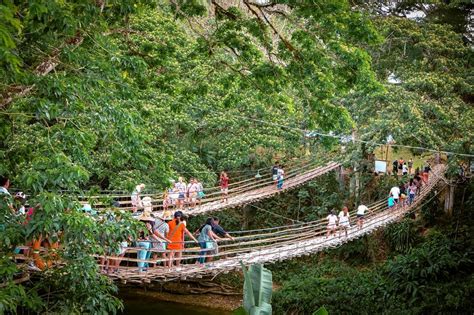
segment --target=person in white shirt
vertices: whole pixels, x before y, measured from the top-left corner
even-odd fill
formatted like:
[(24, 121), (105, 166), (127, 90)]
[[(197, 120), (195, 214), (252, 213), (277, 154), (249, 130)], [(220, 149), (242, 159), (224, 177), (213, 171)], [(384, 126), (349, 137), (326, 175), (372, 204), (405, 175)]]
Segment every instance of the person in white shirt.
[(327, 228), (327, 232), (326, 237), (328, 237), (332, 234), (335, 235), (336, 233), (338, 217), (335, 214), (334, 210), (331, 210), (331, 212), (327, 217), (328, 223)]
[(357, 209), (356, 215), (357, 217), (357, 224), (359, 229), (362, 229), (364, 221), (365, 212), (370, 210), (368, 208), (368, 207), (364, 205), (359, 205)]
[(285, 173), (283, 168), (281, 167), (279, 167), (277, 173), (277, 189), (280, 190), (282, 189), (284, 181), (284, 177)]
[(346, 238), (347, 238), (348, 234), (348, 230), (350, 227), (350, 216), (347, 205), (346, 207), (345, 205), (342, 210), (340, 212), (338, 216), (339, 222), (339, 226), (340, 230), (339, 237), (341, 237), (342, 232), (344, 229)]
[(402, 169), (402, 173), (404, 176), (407, 175), (409, 170), (407, 165), (405, 164), (407, 163), (403, 164)]
[(10, 185), (10, 181), (8, 177), (4, 176), (0, 176), (0, 198), (5, 199), (5, 202), (6, 200), (8, 206), (12, 212), (13, 213), (15, 213), (15, 210), (13, 206), (11, 195), (8, 190), (8, 189)]
[(183, 209), (186, 197), (186, 194), (187, 186), (182, 177), (180, 177), (179, 176), (178, 181), (175, 185), (176, 190), (177, 188), (178, 194), (177, 205), (178, 209)]
[(132, 208), (132, 212), (136, 212), (139, 208), (143, 208), (142, 200), (141, 199), (140, 195), (141, 191), (145, 188), (145, 183), (144, 185), (143, 183), (136, 186), (135, 189), (132, 193), (131, 198)]
[(196, 202), (198, 195), (198, 186), (197, 181), (195, 178), (191, 178), (190, 181), (190, 182), (187, 187), (188, 201), (189, 207), (192, 209), (196, 207)]
[(397, 186), (395, 186), (391, 188), (389, 196), (392, 196), (396, 204), (398, 205), (399, 201), (400, 193), (400, 188)]

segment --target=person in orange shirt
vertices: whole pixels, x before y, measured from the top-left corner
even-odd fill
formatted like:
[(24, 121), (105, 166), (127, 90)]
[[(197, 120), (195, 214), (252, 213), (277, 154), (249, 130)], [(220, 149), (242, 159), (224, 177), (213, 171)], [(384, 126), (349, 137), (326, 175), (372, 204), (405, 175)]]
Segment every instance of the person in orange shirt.
[(170, 260), (169, 267), (173, 266), (174, 261), (176, 261), (176, 266), (180, 266), (181, 259), (184, 248), (184, 238), (186, 234), (191, 238), (197, 243), (198, 243), (197, 239), (188, 231), (185, 224), (182, 219), (183, 217), (183, 212), (177, 210), (174, 214), (174, 220), (168, 222), (169, 228), (168, 240), (172, 241), (168, 244), (167, 248), (170, 252), (169, 256)]

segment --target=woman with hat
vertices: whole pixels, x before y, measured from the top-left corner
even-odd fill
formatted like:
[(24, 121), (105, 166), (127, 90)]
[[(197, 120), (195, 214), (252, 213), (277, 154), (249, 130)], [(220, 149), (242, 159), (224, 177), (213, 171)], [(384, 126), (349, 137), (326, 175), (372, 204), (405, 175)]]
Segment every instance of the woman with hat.
[[(169, 234), (169, 227), (168, 222), (173, 218), (169, 217), (159, 217), (155, 219), (153, 230), (154, 236), (158, 238), (158, 239), (154, 246), (157, 250), (157, 251), (162, 253), (163, 263), (165, 267), (168, 266), (167, 254), (166, 250), (167, 245), (170, 241), (167, 237)], [(153, 261), (158, 257), (158, 253), (153, 253)]]
[(140, 231), (137, 246), (144, 249), (138, 251), (137, 258), (139, 261), (138, 263), (139, 271), (145, 271), (149, 264), (144, 261), (150, 259), (151, 253), (149, 250), (151, 247), (151, 235), (153, 235), (154, 218), (151, 217), (151, 211), (145, 210), (142, 215), (140, 215), (137, 219), (145, 224), (146, 230), (147, 228), (148, 233), (143, 232), (145, 231)]
[[(138, 251), (138, 260), (146, 260), (150, 259), (151, 253), (150, 249), (154, 247), (159, 247), (163, 248), (162, 243), (165, 242), (169, 242), (169, 240), (163, 235), (157, 232), (155, 228), (155, 219), (151, 216), (153, 207), (152, 206), (152, 199), (148, 197), (143, 198), (144, 213), (138, 217), (138, 220), (144, 223), (148, 231), (148, 235), (146, 237), (143, 231), (140, 235), (141, 242), (140, 240), (137, 245), (146, 249)], [(138, 264), (140, 272), (144, 269), (145, 265), (148, 267), (148, 263), (140, 262)], [(155, 243), (158, 246), (154, 246)]]

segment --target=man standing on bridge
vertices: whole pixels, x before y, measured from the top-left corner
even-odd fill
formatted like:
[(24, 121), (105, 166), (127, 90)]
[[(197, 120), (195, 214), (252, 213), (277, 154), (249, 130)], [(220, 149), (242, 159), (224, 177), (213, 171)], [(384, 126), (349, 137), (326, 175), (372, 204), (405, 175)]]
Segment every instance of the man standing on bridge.
[(212, 231), (217, 235), (222, 238), (227, 238), (231, 240), (234, 240), (234, 238), (219, 225), (220, 220), (219, 219), (218, 217), (213, 217), (212, 226)]

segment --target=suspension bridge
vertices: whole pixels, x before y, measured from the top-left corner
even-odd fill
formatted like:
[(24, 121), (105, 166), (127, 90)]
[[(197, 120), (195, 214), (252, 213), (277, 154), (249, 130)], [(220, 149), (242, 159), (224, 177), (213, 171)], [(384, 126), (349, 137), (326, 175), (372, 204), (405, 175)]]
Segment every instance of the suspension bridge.
[[(340, 163), (331, 161), (323, 164), (313, 161), (308, 161), (294, 165), (290, 169), (286, 171), (284, 185), (281, 190), (276, 189), (270, 173), (263, 173), (258, 177), (245, 178), (240, 180), (235, 181), (230, 184), (226, 203), (221, 202), (221, 196), (220, 187), (217, 186), (204, 189), (206, 197), (202, 200), (200, 205), (192, 209), (187, 209), (186, 214), (191, 215), (196, 215), (238, 207), (274, 196), (276, 194), (296, 188), (316, 178), (341, 167)], [(91, 203), (97, 208), (106, 208), (105, 203), (100, 199), (123, 199), (119, 201), (120, 209), (128, 210), (132, 209), (130, 194), (124, 194), (114, 193), (83, 197), (81, 201)], [(163, 210), (162, 201), (162, 193), (150, 192), (150, 193), (141, 194), (141, 197), (152, 197), (152, 208), (155, 213)]]
[[(434, 165), (427, 182), (422, 186), (412, 204), (389, 209), (385, 198), (368, 206), (369, 210), (365, 217), (365, 222), (362, 228), (356, 226), (355, 211), (350, 211), (351, 226), (348, 230), (347, 236), (341, 235), (325, 237), (327, 223), (325, 219), (308, 222), (302, 222), (281, 226), (261, 229), (230, 232), (235, 239), (219, 241), (218, 252), (208, 253), (205, 257), (212, 257), (214, 261), (201, 264), (194, 264), (201, 255), (203, 250), (194, 242), (186, 241), (180, 258), (172, 258), (183, 263), (179, 266), (165, 267), (164, 263), (170, 258), (162, 258), (163, 251), (153, 247), (147, 249), (158, 256), (148, 259), (138, 259), (138, 252), (145, 249), (138, 247), (128, 247), (125, 256), (96, 256), (98, 261), (107, 262), (120, 260), (118, 264), (109, 269), (106, 275), (115, 281), (125, 283), (144, 284), (154, 282), (163, 282), (176, 280), (209, 277), (235, 270), (240, 269), (240, 261), (246, 265), (258, 263), (273, 263), (322, 251), (339, 246), (345, 243), (371, 233), (401, 219), (405, 215), (414, 211), (422, 205), (433, 190), (442, 191), (447, 183), (443, 176), (446, 166), (442, 164)], [(213, 199), (190, 213), (197, 214), (238, 206), (273, 196), (279, 192), (274, 186), (273, 181), (268, 179), (258, 179), (247, 187), (235, 186), (227, 204), (223, 204)], [(315, 167), (310, 164), (306, 164), (291, 171), (286, 180), (284, 189), (291, 189), (330, 171), (338, 168), (341, 164), (334, 162), (329, 162), (323, 165)], [(18, 255), (17, 259), (27, 261), (32, 258)], [(146, 268), (139, 267), (139, 262), (151, 266)], [(111, 267), (106, 262), (102, 267)]]
[[(365, 217), (365, 222), (362, 228), (358, 228), (355, 223), (355, 211), (350, 212), (351, 224), (347, 237), (345, 235), (325, 237), (327, 223), (324, 219), (308, 222), (263, 229), (231, 232), (235, 237), (233, 241), (228, 240), (219, 244), (219, 252), (208, 255), (213, 257), (214, 261), (198, 265), (193, 262), (200, 257), (201, 249), (194, 242), (185, 242), (187, 246), (182, 252), (181, 262), (185, 263), (179, 266), (167, 267), (158, 266), (140, 270), (137, 266), (138, 262), (155, 264), (162, 263), (167, 259), (160, 258), (149, 260), (141, 260), (129, 257), (120, 258), (121, 262), (116, 271), (107, 275), (111, 278), (124, 283), (143, 283), (171, 281), (181, 279), (201, 278), (240, 269), (240, 261), (246, 265), (258, 263), (273, 263), (322, 251), (339, 246), (345, 243), (362, 237), (399, 220), (409, 213), (413, 212), (420, 207), (433, 190), (441, 191), (447, 184), (443, 176), (445, 165), (440, 164), (435, 166), (430, 174), (430, 179), (419, 191), (413, 203), (395, 208), (388, 208), (386, 199), (368, 205), (369, 211)], [(129, 253), (138, 252), (142, 248), (130, 248)]]

